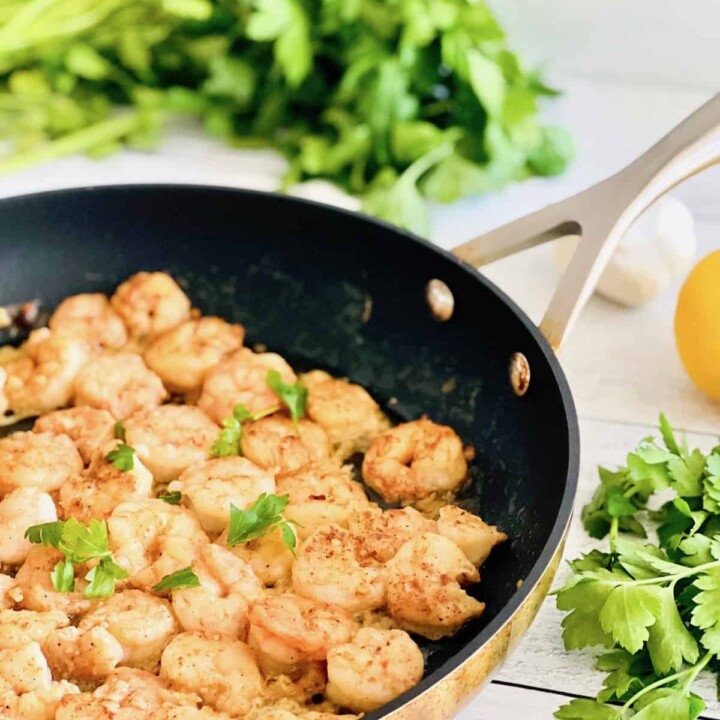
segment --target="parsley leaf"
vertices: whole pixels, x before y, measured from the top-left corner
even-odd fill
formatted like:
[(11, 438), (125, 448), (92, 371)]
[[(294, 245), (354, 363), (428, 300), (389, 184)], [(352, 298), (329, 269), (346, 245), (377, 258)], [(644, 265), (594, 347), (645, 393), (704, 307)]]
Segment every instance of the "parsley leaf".
[(112, 463), (118, 470), (125, 472), (133, 471), (134, 465), (134, 460), (135, 450), (131, 447), (123, 442), (121, 442), (116, 449), (113, 450), (108, 453), (105, 458), (108, 462)]
[(25, 537), (32, 543), (52, 547), (63, 553), (65, 560), (58, 562), (51, 572), (51, 578), (54, 588), (59, 592), (71, 592), (75, 586), (75, 566), (94, 560), (100, 560), (84, 577), (90, 582), (83, 595), (89, 598), (108, 597), (114, 593), (116, 580), (128, 578), (127, 572), (113, 561), (108, 545), (107, 526), (105, 522), (93, 518), (86, 527), (73, 518), (63, 521), (59, 521), (32, 526), (26, 530)]
[(193, 570), (192, 565), (172, 573), (163, 577), (152, 589), (156, 592), (161, 592), (171, 590), (200, 587), (201, 584), (199, 579)]
[(248, 421), (254, 421), (278, 411), (279, 406), (273, 406), (264, 410), (252, 414), (244, 404), (238, 404), (233, 408), (233, 417), (224, 419), (222, 423), (223, 427), (218, 437), (211, 446), (211, 454), (216, 457), (221, 457), (232, 456), (241, 454), (242, 423)]
[(553, 715), (560, 720), (622, 720), (622, 715), (620, 709), (605, 705), (597, 701), (583, 698), (576, 698), (569, 703), (563, 706)]
[(299, 380), (290, 385), (283, 381), (280, 374), (277, 370), (268, 370), (266, 378), (266, 384), (280, 399), (290, 412), (291, 417), (296, 426), (299, 419), (303, 417), (305, 413), (307, 404), (308, 391)]
[(227, 544), (230, 547), (245, 543), (251, 540), (262, 537), (278, 527), (281, 531), (283, 540), (287, 547), (293, 550), (296, 544), (296, 536), (290, 524), (284, 519), (282, 512), (286, 507), (289, 501), (289, 495), (280, 496), (266, 493), (262, 493), (251, 507), (241, 511), (231, 503), (230, 510), (230, 521), (228, 529)]
[(180, 491), (169, 491), (169, 492), (159, 495), (158, 498), (169, 504), (174, 505), (179, 505), (182, 499), (182, 495)]

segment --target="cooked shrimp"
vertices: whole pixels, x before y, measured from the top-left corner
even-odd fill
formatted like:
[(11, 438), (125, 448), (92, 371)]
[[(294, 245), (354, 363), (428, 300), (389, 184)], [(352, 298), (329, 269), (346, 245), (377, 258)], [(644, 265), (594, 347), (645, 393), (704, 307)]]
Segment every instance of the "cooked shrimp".
[(166, 386), (171, 392), (186, 393), (200, 387), (208, 371), (218, 365), (224, 358), (240, 348), (243, 342), (245, 331), (241, 325), (230, 324), (217, 317), (203, 317), (185, 322), (167, 331), (155, 339), (144, 354), (147, 365), (160, 376)]
[(73, 440), (84, 462), (89, 463), (94, 452), (102, 445), (112, 438), (115, 419), (108, 411), (86, 406), (54, 411), (38, 418), (33, 427), (33, 432), (49, 433), (55, 435), (67, 435)]
[(189, 633), (184, 633), (175, 637), (165, 649), (162, 656), (160, 676), (168, 681), (171, 687), (182, 692), (195, 693), (216, 710), (234, 715), (244, 715), (261, 697), (264, 691), (264, 683), (252, 651), (244, 642), (227, 638), (211, 639)]
[(407, 633), (400, 630), (383, 630), (371, 628), (361, 628), (350, 643), (333, 648), (328, 654), (328, 684), (326, 690), (328, 698), (339, 706), (360, 712), (369, 712), (396, 698), (421, 680), (424, 668), (424, 659), (420, 650)]
[(478, 582), (479, 574), (475, 567), (455, 544), (443, 536), (431, 533), (423, 533), (404, 544), (386, 566), (388, 570), (387, 589), (388, 608), (393, 619), (400, 625), (408, 630), (432, 639), (436, 639), (453, 633), (465, 622), (482, 614), (485, 605), (466, 594), (460, 585)]
[(268, 370), (277, 370), (284, 382), (291, 384), (296, 381), (295, 373), (281, 356), (273, 353), (255, 353), (246, 348), (242, 348), (208, 372), (205, 378), (198, 404), (212, 419), (219, 423), (224, 419), (232, 416), (235, 404), (243, 404), (253, 413), (265, 410), (279, 404), (279, 399), (266, 383), (266, 378)]
[(437, 532), (454, 542), (466, 555), (473, 565), (480, 566), (486, 561), (493, 547), (507, 540), (507, 535), (503, 532), (499, 531), (496, 526), (487, 525), (482, 519), (456, 506), (446, 505), (439, 510), (439, 518), (437, 522)]
[[(263, 536), (235, 546), (228, 549), (237, 557), (249, 564), (257, 578), (267, 587), (274, 587), (290, 577), (291, 568), (295, 558), (292, 551), (285, 543), (280, 529), (278, 528)], [(226, 545), (228, 531), (224, 531), (217, 542), (222, 545)], [(297, 532), (291, 524), (290, 529)]]
[(348, 527), (353, 533), (362, 538), (363, 553), (379, 562), (384, 563), (391, 559), (405, 542), (423, 532), (437, 532), (437, 524), (433, 521), (428, 519), (412, 507), (406, 507), (402, 509), (394, 509), (383, 512), (380, 508), (374, 508), (357, 513), (350, 519)]
[(241, 509), (253, 504), (261, 493), (275, 493), (275, 483), (273, 473), (258, 467), (245, 458), (232, 456), (212, 459), (190, 468), (168, 486), (171, 491), (182, 491), (184, 504), (195, 514), (202, 525), (207, 531), (219, 533), (228, 525), (231, 504)]
[(127, 332), (122, 319), (112, 307), (107, 297), (100, 293), (86, 293), (68, 297), (57, 307), (49, 320), (49, 326), (52, 331), (85, 341), (91, 348), (121, 348), (127, 341)]
[(107, 630), (119, 644), (122, 650), (122, 655), (119, 664), (153, 672), (157, 671), (163, 649), (174, 635), (178, 632), (178, 626), (168, 601), (153, 595), (136, 590), (125, 590), (100, 603), (80, 621), (78, 628), (84, 632), (99, 628)]
[(331, 450), (329, 440), (324, 430), (317, 424), (305, 419), (299, 420), (297, 429), (290, 418), (279, 415), (272, 415), (244, 425), (241, 440), (242, 454), (257, 465), (264, 468), (273, 468), (279, 474), (295, 471), (310, 463), (328, 460)]
[(38, 612), (27, 610), (15, 610), (5, 609), (0, 611), (0, 649), (19, 648), (31, 642), (41, 643), (52, 631), (66, 627), (70, 624), (69, 618), (63, 612), (56, 610), (44, 612)]
[(119, 446), (120, 441), (112, 440), (95, 453), (88, 468), (81, 473), (70, 477), (59, 489), (59, 503), (64, 519), (72, 517), (86, 525), (90, 519), (106, 519), (119, 504), (149, 497), (153, 486), (153, 477), (140, 460), (137, 452), (132, 456), (133, 467), (129, 470), (118, 469), (108, 458), (109, 454)]
[(332, 461), (319, 464), (309, 465), (293, 473), (280, 476), (276, 479), (276, 487), (278, 495), (289, 495), (289, 503), (285, 511), (285, 516), (299, 524), (296, 529), (299, 537), (304, 540), (317, 528), (330, 524), (346, 527), (350, 519), (357, 513), (372, 507), (361, 485), (352, 480), (352, 468), (348, 466), (338, 468)]
[(184, 508), (171, 505), (159, 499), (150, 499), (142, 501), (124, 503), (115, 508), (107, 521), (110, 545), (114, 560), (130, 574), (130, 585), (148, 591), (164, 577), (192, 564), (202, 546), (209, 542), (207, 536), (194, 516)]
[(232, 720), (231, 716), (225, 713), (220, 713), (209, 707), (196, 708), (190, 705), (182, 705), (184, 706), (169, 707), (163, 708), (160, 713), (153, 716), (153, 720)]
[(57, 520), (57, 514), (54, 502), (51, 496), (34, 487), (24, 487), (11, 491), (0, 503), (0, 527), (2, 531), (0, 535), (0, 565), (16, 565), (22, 563), (30, 550), (31, 544), (24, 537), (25, 531), (29, 526)]
[(172, 592), (172, 606), (184, 630), (198, 633), (207, 637), (222, 636), (233, 638), (245, 638), (247, 630), (247, 612), (249, 604), (262, 595), (263, 587), (249, 565), (219, 545), (206, 545), (200, 551), (198, 559), (192, 566), (200, 581), (200, 587), (181, 589)]
[(37, 415), (64, 407), (72, 401), (74, 394), (74, 384), (77, 374), (88, 359), (90, 350), (85, 343), (61, 334), (56, 334), (44, 327), (32, 332), (15, 359), (10, 360), (5, 366), (6, 379), (4, 390), (7, 405), (17, 416), (28, 416)]
[(11, 691), (0, 692), (0, 705), (3, 720), (56, 720), (56, 711), (62, 698), (67, 695), (80, 693), (79, 687), (64, 680), (57, 682), (52, 682), (49, 687), (45, 687), (26, 693), (18, 695)]
[(123, 657), (123, 650), (117, 639), (102, 626), (83, 631), (77, 627), (71, 626), (50, 633), (42, 644), (44, 654), (55, 678), (60, 678), (84, 684), (100, 681), (119, 665)]
[(0, 572), (0, 609), (10, 609), (14, 607), (16, 601), (15, 594), (18, 593), (16, 580), (15, 578)]
[(16, 575), (16, 587), (11, 594), (21, 608), (42, 612), (58, 610), (72, 617), (83, 614), (91, 607), (92, 602), (82, 596), (87, 583), (82, 577), (76, 577), (75, 590), (71, 592), (57, 592), (53, 586), (51, 579), (51, 573), (57, 563), (65, 558), (60, 552), (48, 547), (38, 545), (31, 548), (24, 563)]
[(336, 379), (321, 371), (313, 371), (302, 376), (303, 381), (309, 389), (307, 409), (308, 417), (325, 429), (340, 458), (344, 459), (356, 452), (364, 452), (373, 438), (389, 427), (389, 422), (378, 405), (363, 387), (344, 380)]
[(266, 673), (277, 674), (293, 672), (306, 661), (324, 660), (331, 648), (348, 642), (356, 627), (350, 615), (343, 609), (291, 594), (267, 596), (254, 602), (250, 607), (248, 615), (250, 626), (247, 643), (258, 653), (258, 660)]
[(111, 298), (112, 307), (120, 315), (133, 339), (141, 345), (190, 318), (191, 303), (185, 293), (168, 274), (160, 272), (139, 272), (118, 286), (115, 293)]
[(422, 499), (432, 494), (456, 490), (467, 477), (467, 465), (461, 440), (452, 428), (436, 424), (426, 418), (401, 424), (377, 437), (372, 441), (363, 462), (362, 471), (365, 482), (379, 493), (385, 500), (393, 502), (401, 501), (410, 502)]
[(292, 568), (293, 589), (299, 595), (318, 601), (339, 606), (351, 612), (376, 609), (385, 603), (386, 587), (383, 568), (362, 554), (362, 538), (338, 526), (331, 525), (317, 530), (299, 547), (297, 558)]
[(9, 688), (18, 694), (50, 688), (52, 681), (52, 674), (38, 642), (30, 642), (22, 647), (0, 650), (0, 687), (4, 686)]
[(70, 437), (45, 433), (17, 432), (0, 440), (0, 497), (18, 488), (35, 488), (47, 492), (54, 492), (71, 476), (81, 471), (84, 463)]
[(55, 720), (154, 720), (160, 711), (172, 706), (178, 706), (196, 702), (196, 698), (171, 691), (158, 677), (147, 672), (131, 668), (121, 667), (112, 671), (103, 684), (91, 693), (86, 692), (76, 695), (66, 695), (60, 702), (56, 711)]
[(114, 354), (105, 354), (90, 360), (78, 373), (75, 383), (75, 403), (80, 406), (86, 405), (107, 410), (116, 418), (125, 418), (137, 412), (154, 408), (162, 403), (167, 394), (160, 378), (146, 366), (141, 357), (133, 353), (121, 352)]
[(127, 443), (136, 449), (144, 463), (158, 483), (166, 483), (177, 478), (186, 468), (210, 458), (210, 446), (217, 438), (220, 429), (203, 411), (196, 407), (184, 405), (165, 405), (132, 416), (126, 420), (124, 424)]

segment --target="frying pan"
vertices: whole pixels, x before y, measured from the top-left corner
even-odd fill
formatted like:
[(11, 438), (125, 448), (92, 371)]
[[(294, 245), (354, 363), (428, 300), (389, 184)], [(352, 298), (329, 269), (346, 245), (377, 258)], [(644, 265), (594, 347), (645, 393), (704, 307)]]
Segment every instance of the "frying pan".
[[(36, 298), (48, 309), (72, 293), (112, 290), (117, 283), (138, 270), (164, 269), (178, 279), (203, 313), (215, 314), (247, 326), (249, 346), (259, 342), (284, 355), (299, 371), (319, 367), (367, 386), (393, 419), (412, 419), (426, 413), (435, 421), (452, 425), (477, 452), (461, 503), (509, 533), (511, 541), (495, 550), (482, 572), (482, 583), (471, 591), (486, 603), (485, 614), (445, 641), (423, 644), (427, 670), (421, 683), (366, 719), (438, 720), (450, 717), (460, 703), (493, 672), (528, 626), (547, 593), (561, 556), (578, 478), (579, 454), (578, 424), (571, 394), (555, 353), (622, 232), (649, 203), (680, 180), (720, 157), (720, 98), (713, 99), (624, 172), (586, 192), (461, 246), (454, 256), (382, 222), (306, 201), (262, 193), (206, 187), (157, 185), (73, 189), (14, 198), (0, 202), (0, 305)], [(562, 281), (539, 330), (505, 294), (476, 271), (474, 266), (569, 232), (585, 236)], [(429, 307), (437, 297), (446, 299), (444, 321), (437, 320)]]

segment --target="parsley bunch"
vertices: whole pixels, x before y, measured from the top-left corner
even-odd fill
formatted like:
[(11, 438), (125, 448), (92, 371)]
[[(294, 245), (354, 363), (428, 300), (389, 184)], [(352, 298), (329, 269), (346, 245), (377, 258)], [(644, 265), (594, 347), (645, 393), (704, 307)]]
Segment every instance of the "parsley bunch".
[[(660, 415), (661, 445), (652, 438), (645, 438), (617, 472), (600, 468), (600, 484), (592, 501), (583, 509), (582, 518), (587, 532), (597, 539), (609, 538), (607, 551), (595, 550), (569, 563), (574, 574), (557, 593), (557, 608), (567, 613), (562, 624), (566, 650), (602, 645), (610, 651), (598, 657), (597, 668), (608, 673), (596, 700), (576, 699), (559, 709), (554, 716), (567, 720), (696, 720), (706, 705), (691, 689), (696, 676), (705, 668), (720, 672), (720, 446), (706, 454), (688, 448), (684, 440), (677, 438), (666, 418)], [(648, 501), (659, 491), (670, 497), (658, 511), (649, 510)], [(657, 542), (648, 542), (648, 537), (657, 537)]]
[(235, 145), (271, 145), (283, 151), (291, 163), (287, 183), (314, 177), (328, 178), (364, 200), (365, 210), (425, 234), (427, 230), (426, 199), (447, 202), (465, 195), (492, 191), (530, 176), (562, 173), (572, 154), (571, 138), (561, 129), (540, 124), (537, 101), (558, 93), (544, 84), (538, 74), (524, 69), (485, 0), (94, 0), (8, 0), (0, 4), (0, 136), (12, 150), (0, 159), (0, 173), (81, 151), (99, 157), (126, 145), (143, 149), (155, 144), (167, 115), (188, 114), (198, 118), (209, 133)]

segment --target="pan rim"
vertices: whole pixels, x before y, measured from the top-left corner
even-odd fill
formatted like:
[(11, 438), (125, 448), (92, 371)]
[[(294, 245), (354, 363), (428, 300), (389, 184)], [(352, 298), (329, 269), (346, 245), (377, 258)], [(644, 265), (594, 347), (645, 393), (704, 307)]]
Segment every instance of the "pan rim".
[(556, 354), (538, 328), (521, 308), (503, 291), (473, 267), (462, 261), (450, 252), (412, 233), (361, 212), (349, 210), (308, 199), (279, 193), (219, 185), (195, 183), (139, 182), (72, 186), (29, 193), (21, 193), (0, 199), (0, 215), (7, 206), (52, 196), (60, 197), (85, 193), (118, 193), (141, 190), (146, 191), (189, 193), (197, 191), (258, 197), (282, 198), (283, 202), (329, 214), (336, 214), (360, 223), (383, 228), (421, 246), (453, 264), (501, 300), (518, 319), (535, 342), (549, 366), (558, 388), (568, 428), (568, 459), (564, 490), (558, 513), (547, 541), (522, 585), (495, 617), (486, 625), (457, 653), (413, 687), (391, 702), (364, 716), (365, 720), (380, 720), (422, 695), (462, 665), (492, 639), (512, 618), (532, 593), (563, 540), (572, 515), (579, 477), (580, 445), (578, 418), (570, 387)]

